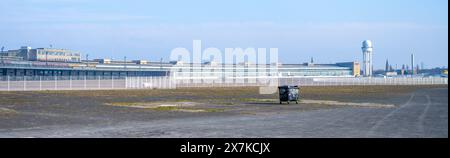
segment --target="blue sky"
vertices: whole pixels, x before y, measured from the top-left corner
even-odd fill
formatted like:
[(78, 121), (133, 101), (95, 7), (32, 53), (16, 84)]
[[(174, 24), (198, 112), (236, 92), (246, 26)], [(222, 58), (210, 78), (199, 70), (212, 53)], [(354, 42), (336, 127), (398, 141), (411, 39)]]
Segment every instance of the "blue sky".
[(362, 61), (361, 40), (370, 39), (374, 41), (374, 63), (376, 68), (383, 68), (386, 58), (394, 65), (409, 64), (409, 56), (413, 51), (416, 56), (416, 63), (424, 63), (426, 67), (448, 66), (448, 0), (310, 0), (306, 1), (296, 0), (274, 0), (270, 1), (258, 0), (227, 0), (221, 1), (195, 0), (185, 1), (167, 0), (163, 1), (131, 0), (4, 0), (0, 6), (0, 45), (10, 49), (16, 49), (24, 44), (33, 47), (48, 47), (51, 43), (54, 47), (78, 50), (95, 58), (102, 57), (120, 59), (125, 55), (130, 59), (144, 58), (154, 61), (162, 57), (167, 61), (172, 49), (178, 47), (192, 48), (192, 39), (202, 40), (203, 47), (216, 47), (222, 50), (228, 47), (278, 48), (281, 62), (286, 63), (303, 63), (313, 57), (317, 63), (331, 63), (343, 61)]

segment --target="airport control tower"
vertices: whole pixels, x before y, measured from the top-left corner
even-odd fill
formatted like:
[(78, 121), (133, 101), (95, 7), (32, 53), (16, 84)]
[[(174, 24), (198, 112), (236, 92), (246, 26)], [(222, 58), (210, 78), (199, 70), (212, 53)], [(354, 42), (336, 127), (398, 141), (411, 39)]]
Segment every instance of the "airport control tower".
[(368, 40), (364, 40), (362, 44), (363, 60), (363, 66), (364, 76), (372, 76), (373, 69), (372, 52), (373, 48), (372, 41)]

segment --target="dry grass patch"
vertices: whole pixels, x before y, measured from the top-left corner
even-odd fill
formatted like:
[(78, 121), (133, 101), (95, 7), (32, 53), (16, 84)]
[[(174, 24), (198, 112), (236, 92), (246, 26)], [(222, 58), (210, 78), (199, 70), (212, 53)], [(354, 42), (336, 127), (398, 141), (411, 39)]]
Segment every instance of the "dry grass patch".
[(198, 105), (199, 105), (199, 103), (193, 102), (137, 102), (133, 103), (121, 102), (117, 102), (113, 103), (106, 103), (106, 105), (115, 106), (126, 107), (137, 108), (141, 108), (154, 110), (161, 111), (170, 111), (189, 112), (222, 112), (226, 109), (208, 108), (193, 108)]
[(250, 98), (241, 98), (240, 101), (247, 102), (257, 102), (272, 103), (276, 103), (280, 100), (278, 99), (266, 99)]
[(149, 108), (168, 107), (189, 107), (198, 105), (198, 103), (192, 102), (115, 102), (111, 103), (106, 103), (106, 105), (117, 106), (126, 107), (145, 108)]
[(300, 103), (311, 104), (319, 104), (326, 105), (343, 106), (349, 106), (366, 107), (384, 108), (392, 108), (396, 106), (392, 104), (387, 104), (369, 103), (361, 103), (343, 102), (336, 101), (322, 100), (300, 100)]
[(16, 114), (20, 113), (15, 110), (7, 108), (0, 107), (0, 116), (9, 116), (18, 115)]

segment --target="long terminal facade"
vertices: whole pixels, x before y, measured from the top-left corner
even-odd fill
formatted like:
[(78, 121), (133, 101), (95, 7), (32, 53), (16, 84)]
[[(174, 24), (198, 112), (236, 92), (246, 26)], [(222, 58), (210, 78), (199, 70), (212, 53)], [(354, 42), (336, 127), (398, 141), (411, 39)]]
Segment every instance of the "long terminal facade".
[[(228, 77), (243, 78), (276, 77), (315, 77), (320, 76), (324, 77), (328, 76), (335, 77), (356, 77), (360, 75), (360, 66), (358, 62), (347, 62), (332, 64), (316, 64), (311, 62), (300, 64), (283, 64), (279, 63), (265, 64), (253, 64), (249, 63), (231, 64), (224, 64), (207, 62), (201, 64), (197, 64), (177, 62), (150, 62), (143, 60), (121, 61), (113, 61), (109, 59), (80, 60), (80, 53), (73, 51), (61, 49), (40, 48), (35, 50), (46, 50), (51, 51), (63, 50), (67, 53), (52, 53), (50, 56), (48, 52), (42, 51), (36, 54), (42, 57), (33, 57), (34, 53), (33, 49), (24, 46), (20, 49), (26, 49), (27, 53), (20, 53), (20, 51), (9, 51), (1, 54), (0, 75), (3, 79), (6, 77), (21, 77), (26, 76), (30, 77), (43, 76), (58, 76), (75, 79), (80, 78), (94, 79), (99, 78), (122, 78), (126, 76), (162, 76), (191, 77), (215, 77), (224, 78)], [(67, 58), (54, 56), (55, 55), (62, 56), (67, 55)], [(10, 52), (19, 52), (14, 55)], [(45, 53), (47, 57), (41, 55)]]

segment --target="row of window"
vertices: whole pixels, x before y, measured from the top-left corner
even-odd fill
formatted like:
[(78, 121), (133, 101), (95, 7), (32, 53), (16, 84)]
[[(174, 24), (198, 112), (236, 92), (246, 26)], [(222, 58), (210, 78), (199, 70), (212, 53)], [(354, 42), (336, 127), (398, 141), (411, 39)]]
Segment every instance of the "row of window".
[(50, 61), (54, 61), (67, 62), (77, 62), (80, 60), (75, 58), (70, 59), (62, 58), (45, 59), (45, 57), (43, 58), (37, 59), (41, 61), (46, 61), (46, 60)]
[(0, 76), (53, 76), (82, 76), (86, 75), (91, 76), (140, 76), (163, 76), (168, 75), (168, 72), (163, 72), (155, 71), (157, 72), (147, 71), (135, 72), (131, 71), (129, 72), (120, 72), (98, 71), (63, 71), (41, 70), (26, 70), (20, 69), (22, 70), (6, 69), (0, 69)]
[(66, 56), (80, 56), (80, 54), (78, 53), (72, 53), (62, 52), (58, 52), (42, 51), (38, 51), (37, 54), (42, 55), (51, 55)]
[(176, 75), (180, 77), (186, 77), (194, 75), (195, 76), (269, 76), (278, 75), (278, 73), (281, 73), (282, 76), (339, 76), (352, 75), (352, 71), (335, 71), (333, 72), (328, 71), (324, 72), (285, 72), (266, 73), (262, 73), (250, 72), (246, 73), (242, 72), (218, 72), (214, 73), (202, 72), (204, 73), (196, 72), (177, 72)]

